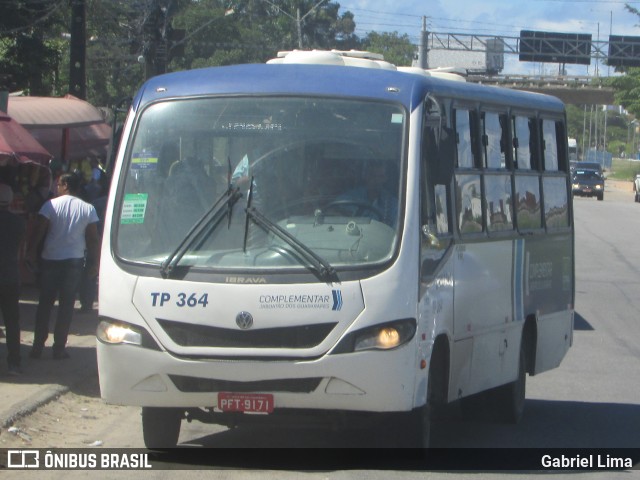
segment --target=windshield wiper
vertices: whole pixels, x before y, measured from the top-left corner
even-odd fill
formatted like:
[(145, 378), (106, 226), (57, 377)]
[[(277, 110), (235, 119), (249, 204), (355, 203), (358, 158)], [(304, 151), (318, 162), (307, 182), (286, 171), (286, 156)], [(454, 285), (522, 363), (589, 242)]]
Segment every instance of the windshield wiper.
[(196, 242), (207, 238), (225, 216), (228, 215), (230, 219), (233, 206), (242, 195), (239, 187), (230, 186), (216, 201), (213, 205), (190, 229), (183, 239), (174, 250), (162, 263), (160, 269), (163, 278), (169, 277), (184, 255)]
[(299, 240), (267, 217), (254, 207), (247, 207), (246, 211), (247, 217), (253, 220), (256, 224), (277, 236), (283, 240), (289, 245), (300, 255), (306, 259), (322, 278), (327, 279), (333, 279), (336, 274), (335, 268), (329, 263), (317, 254), (310, 248)]

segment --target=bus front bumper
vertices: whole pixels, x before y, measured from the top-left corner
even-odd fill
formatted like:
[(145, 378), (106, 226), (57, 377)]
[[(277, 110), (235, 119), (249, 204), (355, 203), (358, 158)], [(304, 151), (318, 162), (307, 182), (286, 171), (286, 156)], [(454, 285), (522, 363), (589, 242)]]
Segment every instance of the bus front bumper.
[(97, 341), (97, 349), (101, 394), (105, 401), (112, 404), (154, 407), (187, 407), (217, 408), (219, 392), (266, 393), (272, 395), (275, 409), (305, 409), (389, 412), (409, 411), (414, 408), (414, 393), (416, 382), (426, 382), (426, 371), (418, 368), (414, 349), (409, 345), (386, 351), (367, 351), (335, 355), (326, 355), (312, 360), (252, 359), (219, 358), (213, 359), (186, 359), (176, 357), (165, 351), (152, 350), (126, 344), (112, 345)]

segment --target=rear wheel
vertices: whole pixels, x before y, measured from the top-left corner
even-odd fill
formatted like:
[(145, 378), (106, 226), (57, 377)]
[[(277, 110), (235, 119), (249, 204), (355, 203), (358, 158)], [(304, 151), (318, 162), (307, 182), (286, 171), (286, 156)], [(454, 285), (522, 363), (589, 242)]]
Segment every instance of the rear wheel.
[(176, 447), (178, 441), (182, 417), (182, 410), (174, 408), (142, 407), (142, 425), (144, 442), (146, 447), (150, 449), (166, 449)]

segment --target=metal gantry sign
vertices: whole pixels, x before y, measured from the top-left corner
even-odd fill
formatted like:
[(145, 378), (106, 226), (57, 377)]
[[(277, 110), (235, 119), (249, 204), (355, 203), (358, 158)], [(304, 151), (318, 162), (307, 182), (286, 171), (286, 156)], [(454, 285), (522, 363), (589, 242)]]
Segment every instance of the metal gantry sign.
[[(427, 50), (441, 50), (494, 53), (503, 54), (514, 54), (519, 56), (520, 61), (589, 65), (592, 59), (601, 60), (611, 66), (640, 66), (640, 37), (611, 35), (608, 40), (593, 40), (591, 34), (583, 34), (522, 30), (519, 37), (493, 36), (487, 36), (467, 34), (428, 32)], [(501, 47), (496, 50), (496, 44)]]

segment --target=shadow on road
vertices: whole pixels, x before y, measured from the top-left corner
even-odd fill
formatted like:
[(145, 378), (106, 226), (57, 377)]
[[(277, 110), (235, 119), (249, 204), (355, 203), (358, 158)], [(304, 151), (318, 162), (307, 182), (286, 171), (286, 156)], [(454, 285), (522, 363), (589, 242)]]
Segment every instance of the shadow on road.
[[(517, 425), (464, 421), (457, 415), (449, 415), (447, 419), (433, 424), (432, 443), (435, 448), (638, 448), (637, 427), (640, 423), (640, 406), (623, 404), (536, 400), (527, 400), (524, 419)], [(211, 435), (205, 435), (182, 442), (183, 446), (246, 448), (396, 448), (386, 430), (373, 423), (369, 428), (332, 429), (328, 426), (308, 428), (302, 426), (294, 427), (242, 426)]]
[(592, 325), (579, 313), (575, 311), (574, 318), (574, 330), (577, 331), (593, 331), (594, 329)]

